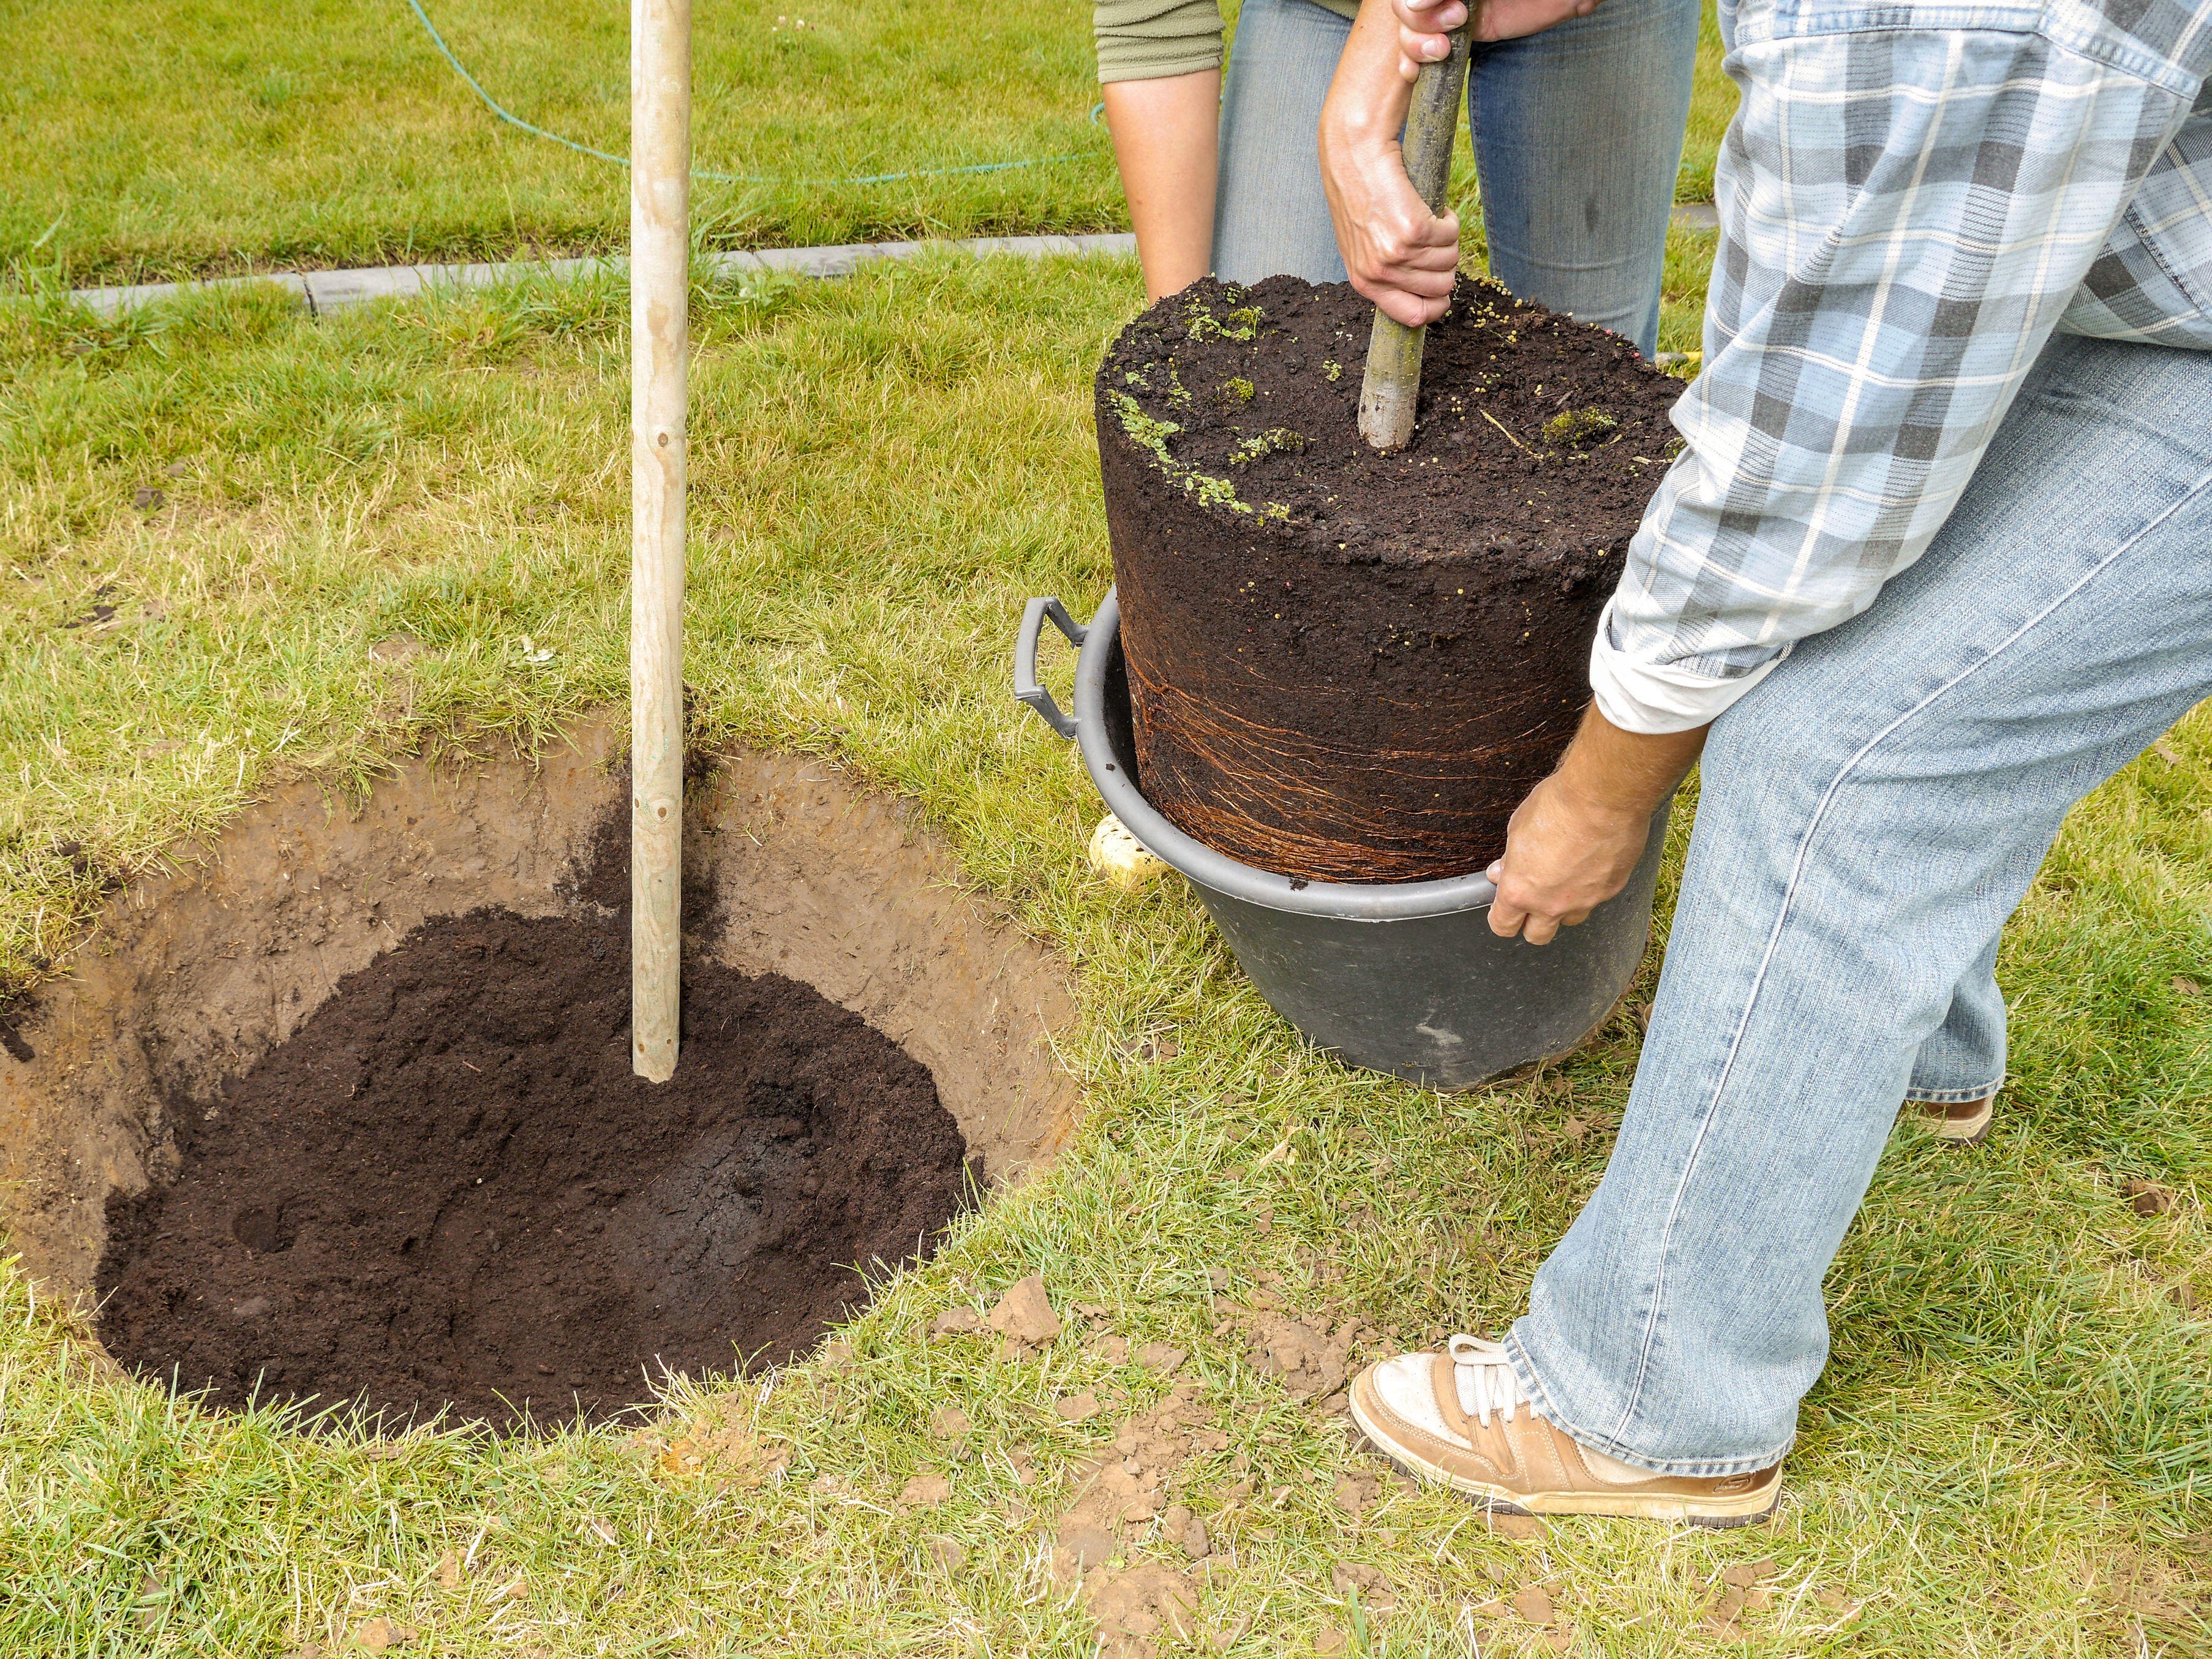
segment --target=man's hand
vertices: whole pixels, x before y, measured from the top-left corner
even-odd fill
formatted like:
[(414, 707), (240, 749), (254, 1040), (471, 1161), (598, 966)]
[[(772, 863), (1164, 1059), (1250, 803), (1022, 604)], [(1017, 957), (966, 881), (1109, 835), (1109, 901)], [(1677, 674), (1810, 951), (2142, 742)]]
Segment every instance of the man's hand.
[(1317, 134), (1322, 176), (1340, 251), (1354, 288), (1395, 320), (1410, 327), (1421, 327), (1442, 316), (1448, 307), (1459, 261), (1459, 223), (1455, 213), (1432, 214), (1407, 178), (1399, 140), (1410, 103), (1411, 83), (1398, 75), (1397, 24), (1387, 0), (1364, 0), (1337, 67)]
[(1650, 813), (1614, 810), (1579, 798), (1554, 775), (1538, 784), (1516, 811), (1509, 827), (1507, 854), (1487, 871), (1498, 891), (1489, 913), (1492, 931), (1505, 938), (1519, 934), (1533, 945), (1548, 944), (1561, 927), (1577, 925), (1599, 904), (1617, 894), (1626, 883), (1644, 850), (1650, 827)]
[(1703, 747), (1707, 727), (1657, 735), (1631, 732), (1613, 726), (1592, 705), (1557, 770), (1532, 790), (1509, 824), (1507, 853), (1486, 872), (1498, 890), (1490, 910), (1490, 927), (1500, 937), (1519, 935), (1535, 945), (1550, 943), (1560, 927), (1577, 925), (1626, 884), (1644, 850), (1654, 813), (1684, 776)]
[[(1441, 61), (1449, 52), (1448, 33), (1467, 20), (1469, 9), (1464, 0), (1394, 0), (1393, 9), (1399, 28), (1399, 75), (1410, 84), (1424, 63)], [(1485, 42), (1518, 38), (1543, 31), (1569, 19), (1589, 15), (1600, 0), (1486, 0), (1475, 21), (1474, 39)]]

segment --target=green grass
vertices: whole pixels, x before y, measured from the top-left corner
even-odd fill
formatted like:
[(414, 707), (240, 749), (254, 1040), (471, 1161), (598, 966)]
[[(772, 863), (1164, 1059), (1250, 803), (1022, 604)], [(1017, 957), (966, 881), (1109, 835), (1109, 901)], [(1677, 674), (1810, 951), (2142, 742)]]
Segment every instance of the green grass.
[(1675, 199), (1686, 202), (1711, 201), (1713, 197), (1713, 173), (1720, 143), (1738, 103), (1737, 90), (1721, 69), (1723, 55), (1717, 12), (1711, 0), (1707, 0), (1702, 22), (1692, 105)]
[[(0, 263), (31, 258), (79, 285), (252, 270), (612, 250), (627, 238), (626, 173), (496, 121), (445, 64), (402, 0), (14, 0), (5, 10), (11, 65), (0, 99), (9, 165), (0, 171)], [(1104, 131), (1090, 119), (1097, 93), (1087, 9), (1049, 0), (1006, 0), (983, 9), (948, 0), (900, 0), (809, 13), (804, 0), (737, 0), (696, 12), (695, 148), (699, 168), (785, 182), (697, 185), (694, 212), (714, 246), (804, 245), (917, 236), (1124, 228), (1126, 218)], [(568, 1), (424, 0), (447, 42), (496, 100), (526, 120), (611, 154), (627, 154), (627, 16), (623, 8)], [(1717, 41), (1705, 51), (1683, 175), (1685, 200), (1710, 195), (1711, 156), (1735, 94), (1718, 73)], [(861, 185), (817, 180), (1061, 155), (1075, 160), (996, 173)]]
[[(1752, 1651), (1810, 1655), (2184, 1655), (2212, 1644), (2205, 1496), (2212, 1328), (2172, 1295), (2212, 1296), (2203, 1199), (2212, 1186), (2212, 1007), (2172, 981), (2212, 982), (2212, 720), (2199, 714), (2077, 811), (2008, 937), (2001, 975), (2015, 1004), (2014, 1073), (1993, 1140), (1965, 1156), (1901, 1129), (1832, 1277), (1837, 1358), (1807, 1402), (1788, 1506), (1774, 1527), (1732, 1535), (1568, 1522), (1539, 1541), (1487, 1537), (1457, 1504), (1394, 1492), (1355, 1522), (1330, 1500), (1353, 1455), (1339, 1421), (1298, 1407), (1215, 1335), (1207, 1266), (1411, 1340), (1501, 1324), (1600, 1172), (1636, 1059), (1634, 1022), (1520, 1085), (1439, 1099), (1316, 1057), (1255, 997), (1183, 889), (1119, 897), (1086, 877), (1080, 847), (1097, 806), (1079, 768), (1006, 693), (1008, 635), (1025, 596), (1054, 592), (1086, 613), (1109, 580), (1089, 422), (1088, 372), (1139, 292), (1127, 264), (928, 262), (836, 283), (702, 292), (695, 372), (694, 534), (687, 667), (706, 733), (828, 755), (915, 802), (966, 869), (1072, 963), (1081, 1014), (1066, 1042), (1090, 1116), (1060, 1167), (971, 1218), (928, 1267), (899, 1277), (846, 1334), (855, 1360), (677, 1391), (659, 1437), (709, 1431), (787, 1454), (789, 1468), (757, 1486), (670, 1476), (655, 1437), (610, 1429), (526, 1442), (297, 1433), (277, 1414), (207, 1415), (102, 1368), (74, 1319), (0, 1274), (0, 1652), (276, 1656), (386, 1613), (421, 1629), (411, 1655), (1088, 1655), (1091, 1626), (1043, 1576), (1040, 1546), (1075, 1463), (1164, 1385), (1069, 1334), (1033, 1359), (922, 1338), (933, 1313), (1042, 1270), (1060, 1304), (1096, 1303), (1120, 1333), (1183, 1346), (1232, 1446), (1190, 1467), (1189, 1500), (1237, 1553), (1207, 1592), (1239, 1655), (1296, 1654), (1351, 1615), (1329, 1589), (1340, 1562), (1385, 1568), (1401, 1607), (1371, 1628), (1380, 1654), (1550, 1653), (1536, 1631), (1464, 1611), (1535, 1581), (1550, 1585), (1586, 1654), (1673, 1656), (1715, 1647), (1701, 1620), (1723, 1565), (1771, 1556), (1780, 1594), (1745, 1623)], [(590, 283), (409, 304), (311, 321), (263, 294), (205, 295), (112, 327), (52, 303), (0, 319), (0, 971), (25, 977), (67, 945), (99, 890), (291, 774), (357, 782), (411, 746), (532, 744), (623, 688), (626, 357), (620, 289)], [(2137, 1218), (2116, 1188), (2145, 1173), (2183, 1194), (2171, 1214)], [(895, 1501), (925, 1462), (949, 1467), (953, 1496), (933, 1512)], [(945, 1402), (975, 1420), (970, 1451), (950, 1462), (923, 1425)], [(1088, 1384), (1118, 1402), (1097, 1424), (1062, 1425), (1049, 1402)], [(1694, 319), (1698, 246), (1678, 247), (1670, 330)], [(368, 645), (404, 629), (428, 648), (404, 663), (372, 662)], [(1254, 1501), (1227, 1497), (1235, 1455), (1260, 1477)], [(930, 1553), (937, 1536), (966, 1547), (957, 1572)], [(1139, 1058), (1145, 1036), (1176, 1037), (1171, 1058)]]

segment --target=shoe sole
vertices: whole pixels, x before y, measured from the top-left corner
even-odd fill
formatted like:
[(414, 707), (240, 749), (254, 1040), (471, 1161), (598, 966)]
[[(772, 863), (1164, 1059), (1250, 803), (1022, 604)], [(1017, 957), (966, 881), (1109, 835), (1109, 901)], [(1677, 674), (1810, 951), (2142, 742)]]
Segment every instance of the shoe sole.
[(1986, 1139), (1993, 1128), (1995, 1098), (1994, 1095), (1984, 1101), (1982, 1110), (1971, 1119), (1960, 1120), (1929, 1115), (1927, 1121), (1930, 1132), (1936, 1139), (1948, 1146), (1964, 1148), (1978, 1146)]
[(1383, 1439), (1361, 1412), (1356, 1395), (1348, 1404), (1364, 1449), (1414, 1479), (1443, 1486), (1489, 1512), (1528, 1516), (1576, 1515), (1603, 1518), (1626, 1518), (1674, 1521), (1708, 1529), (1726, 1529), (1757, 1524), (1771, 1517), (1780, 1503), (1781, 1481), (1778, 1469), (1769, 1483), (1740, 1496), (1696, 1504), (1679, 1495), (1590, 1492), (1536, 1497), (1461, 1476), (1419, 1460)]

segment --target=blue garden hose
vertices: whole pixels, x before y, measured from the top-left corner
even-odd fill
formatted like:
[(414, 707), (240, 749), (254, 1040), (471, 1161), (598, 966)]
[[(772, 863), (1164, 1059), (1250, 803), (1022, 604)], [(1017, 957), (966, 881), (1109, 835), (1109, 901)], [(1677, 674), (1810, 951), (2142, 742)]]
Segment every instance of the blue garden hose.
[[(1079, 152), (1047, 157), (831, 179), (792, 178), (735, 174), (694, 169), (693, 178), (714, 182), (820, 187), (845, 185), (873, 185), (925, 178), (987, 173), (1086, 160)], [(629, 159), (592, 148), (526, 121), (501, 106), (453, 52), (417, 0), (407, 2), (441, 56), (487, 108), (501, 120), (522, 131), (586, 155), (626, 168)], [(1091, 108), (1091, 121), (1097, 125), (1103, 111), (1103, 102)]]

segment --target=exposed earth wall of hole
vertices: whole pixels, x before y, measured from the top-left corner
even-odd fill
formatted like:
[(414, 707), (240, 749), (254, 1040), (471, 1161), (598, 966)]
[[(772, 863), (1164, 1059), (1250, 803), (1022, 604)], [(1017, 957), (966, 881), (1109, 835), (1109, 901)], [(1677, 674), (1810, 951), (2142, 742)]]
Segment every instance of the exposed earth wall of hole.
[[(60, 979), (15, 1021), (32, 1060), (0, 1056), (0, 1227), (33, 1277), (52, 1293), (88, 1294), (106, 1240), (106, 1204), (179, 1174), (178, 1118), (210, 1109), (222, 1087), (291, 1036), (343, 978), (391, 949), (425, 920), (497, 906), (526, 917), (605, 915), (577, 885), (611, 816), (624, 813), (618, 724), (605, 718), (582, 723), (536, 758), (404, 764), (354, 811), (311, 781), (289, 786), (241, 815), (211, 842), (179, 849), (173, 873), (145, 878), (120, 892)], [(1051, 1052), (1051, 1034), (1073, 1020), (1073, 1006), (1058, 960), (960, 888), (954, 860), (896, 802), (855, 787), (827, 763), (734, 750), (714, 757), (687, 807), (686, 865), (712, 885), (708, 936), (689, 936), (689, 945), (743, 973), (799, 979), (864, 1018), (927, 1068), (987, 1180), (1001, 1182), (1050, 1158), (1074, 1125), (1078, 1091)]]

